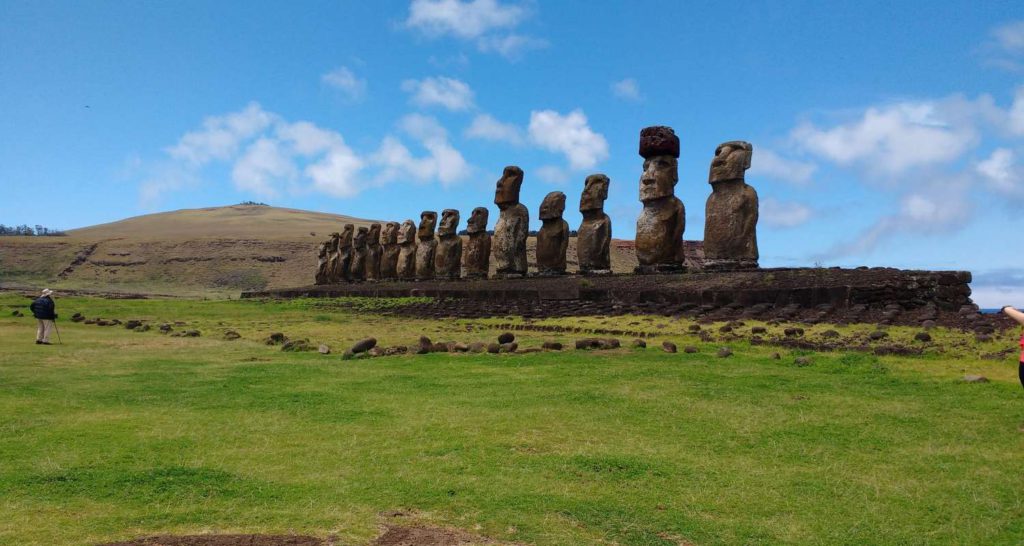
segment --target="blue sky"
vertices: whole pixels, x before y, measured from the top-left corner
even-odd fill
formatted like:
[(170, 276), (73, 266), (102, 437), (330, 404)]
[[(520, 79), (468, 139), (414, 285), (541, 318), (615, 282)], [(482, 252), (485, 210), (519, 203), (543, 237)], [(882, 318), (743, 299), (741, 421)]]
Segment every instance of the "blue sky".
[(0, 1), (0, 223), (74, 228), (149, 212), (260, 200), (276, 205), (384, 219), (415, 218), (420, 211), (492, 205), (493, 184), (506, 164), (519, 164), (526, 172), (522, 199), (534, 214), (546, 192), (560, 190), (569, 196), (568, 222), (579, 224), (574, 205), (588, 173), (604, 172), (612, 179), (608, 208), (616, 237), (630, 238), (639, 212), (637, 135), (644, 125), (670, 124), (682, 138), (678, 194), (688, 208), (686, 239), (701, 239), (708, 167), (717, 143), (740, 139), (754, 143), (753, 165), (747, 180), (761, 195), (759, 238), (763, 265), (880, 265), (973, 270), (976, 302), (1024, 304), (1024, 273), (1020, 221), (1024, 195), (1024, 6), (1018, 2), (774, 2), (729, 4), (685, 2), (547, 2), (428, 0), (381, 2), (56, 2)]

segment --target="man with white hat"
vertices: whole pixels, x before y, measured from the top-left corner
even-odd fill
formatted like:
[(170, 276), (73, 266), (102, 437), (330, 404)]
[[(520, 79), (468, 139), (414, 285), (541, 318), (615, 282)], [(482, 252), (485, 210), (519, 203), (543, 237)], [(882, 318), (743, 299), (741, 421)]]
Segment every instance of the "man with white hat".
[(49, 289), (44, 289), (39, 297), (34, 300), (30, 306), (30, 309), (37, 320), (38, 324), (36, 344), (50, 345), (49, 338), (55, 327), (55, 321), (57, 318), (55, 311), (55, 304), (51, 296), (54, 293)]

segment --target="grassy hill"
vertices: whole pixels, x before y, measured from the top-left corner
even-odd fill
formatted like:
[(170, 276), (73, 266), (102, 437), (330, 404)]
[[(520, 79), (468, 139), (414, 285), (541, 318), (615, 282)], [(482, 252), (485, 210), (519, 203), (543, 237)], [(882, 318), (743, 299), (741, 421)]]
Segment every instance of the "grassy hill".
[[(111, 292), (180, 295), (226, 295), (249, 289), (280, 288), (311, 283), (315, 269), (317, 245), (345, 224), (368, 225), (375, 221), (342, 215), (265, 206), (237, 205), (157, 213), (69, 231), (67, 237), (0, 237), (0, 288), (38, 288), (44, 285), (54, 288)], [(613, 270), (630, 272), (636, 263), (632, 245), (617, 241), (612, 244)], [(571, 239), (568, 254), (570, 271), (575, 268), (575, 241)], [(532, 239), (529, 244), (530, 262), (534, 260), (534, 243)]]

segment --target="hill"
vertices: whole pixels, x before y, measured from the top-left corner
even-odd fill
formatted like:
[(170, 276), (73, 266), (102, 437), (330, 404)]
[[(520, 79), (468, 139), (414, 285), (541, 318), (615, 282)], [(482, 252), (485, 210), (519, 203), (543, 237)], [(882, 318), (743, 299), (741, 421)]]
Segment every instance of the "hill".
[[(182, 295), (229, 295), (244, 290), (273, 289), (309, 284), (315, 271), (317, 245), (344, 224), (368, 225), (375, 221), (342, 215), (256, 205), (231, 206), (181, 210), (134, 217), (115, 222), (71, 230), (66, 237), (0, 237), (0, 288), (37, 288), (44, 285), (60, 289), (128, 293)], [(618, 272), (631, 271), (637, 261), (630, 241), (612, 241), (612, 268)], [(568, 253), (569, 270), (575, 270), (575, 242), (571, 239)], [(529, 242), (529, 260), (534, 261), (534, 242)]]

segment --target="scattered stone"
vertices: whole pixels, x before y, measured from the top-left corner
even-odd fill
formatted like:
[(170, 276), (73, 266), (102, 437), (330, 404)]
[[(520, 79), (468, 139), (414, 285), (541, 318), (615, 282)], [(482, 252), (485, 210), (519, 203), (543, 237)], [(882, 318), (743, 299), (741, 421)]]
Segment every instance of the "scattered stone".
[(175, 321), (173, 324), (176, 326), (184, 326), (188, 323), (181, 321)]
[(129, 330), (133, 330), (138, 327), (141, 326), (142, 322), (137, 320), (130, 320), (124, 323), (124, 327)]
[(717, 355), (718, 357), (723, 358), (730, 357), (733, 355), (733, 351), (729, 348), (727, 347), (723, 347), (718, 350)]
[(487, 348), (486, 344), (478, 341), (479, 342), (473, 342), (469, 344), (468, 348), (469, 352), (474, 353), (483, 353)]
[(727, 324), (719, 328), (719, 332), (724, 333), (728, 333), (733, 331), (733, 327)]
[(386, 354), (385, 350), (378, 346), (375, 346), (367, 351), (365, 354), (371, 357), (378, 357), (383, 356)]
[(620, 340), (613, 338), (608, 338), (604, 339), (600, 339), (599, 342), (598, 348), (603, 349), (615, 349), (620, 348), (621, 344)]
[(765, 334), (767, 333), (767, 329), (765, 327), (759, 326), (755, 326), (751, 328), (751, 333), (754, 334)]
[[(265, 343), (267, 345), (279, 345), (288, 342), (288, 338), (284, 334), (279, 332), (276, 332), (271, 334), (266, 338)], [(167, 325), (169, 330), (171, 328), (167, 324), (161, 325), (161, 331)]]
[(794, 365), (798, 367), (803, 367), (811, 365), (811, 361), (810, 357), (804, 356), (799, 356), (794, 359)]
[(425, 354), (430, 352), (433, 345), (429, 337), (425, 336), (420, 336), (418, 343), (418, 347), (415, 352), (418, 354)]
[(963, 377), (963, 382), (974, 383), (988, 383), (989, 379), (986, 376), (969, 374)]
[(600, 340), (596, 338), (586, 338), (580, 339), (575, 341), (575, 347), (577, 350), (594, 349), (600, 347)]
[(149, 324), (144, 324), (133, 330), (138, 333), (142, 332), (146, 332), (150, 331), (151, 327)]
[(820, 334), (822, 338), (831, 339), (839, 338), (840, 334), (838, 331), (829, 329), (825, 331)]
[(318, 352), (321, 354), (327, 355), (331, 353), (331, 350), (329, 346), (325, 344), (320, 344), (318, 348)]
[(515, 335), (509, 332), (505, 332), (498, 336), (497, 341), (500, 344), (512, 343), (515, 339)]
[(490, 343), (487, 347), (487, 352), (491, 354), (497, 354), (501, 351), (502, 345), (497, 343)]
[(553, 341), (547, 341), (542, 344), (542, 348), (546, 350), (561, 351), (563, 348), (563, 344), (559, 342)]
[(701, 325), (699, 324), (692, 324), (688, 326), (688, 330), (692, 332), (696, 332), (701, 330)]
[(921, 342), (931, 342), (932, 338), (928, 332), (918, 332), (914, 337), (915, 340)]
[(690, 354), (694, 354), (699, 352), (698, 348), (694, 346), (685, 346), (683, 350), (684, 353)]
[(12, 316), (17, 317), (22, 317), (24, 316), (22, 312), (20, 310), (16, 310), (12, 312)]
[(881, 340), (886, 338), (890, 335), (887, 332), (879, 330), (870, 333), (868, 336), (869, 339), (875, 341)]
[(100, 319), (95, 322), (95, 325), (103, 327), (107, 326), (111, 326), (114, 324), (111, 322), (106, 320)]
[(76, 312), (76, 313), (72, 315), (71, 320), (73, 322), (81, 322), (85, 320), (85, 317), (80, 312)]
[(632, 345), (635, 348), (642, 349), (647, 347), (646, 341), (638, 338), (633, 340)]
[(314, 347), (309, 343), (308, 339), (300, 339), (296, 340), (289, 340), (282, 345), (281, 350), (285, 352), (301, 352), (314, 350)]
[(196, 330), (187, 330), (183, 332), (182, 331), (182, 336), (185, 337), (200, 337), (201, 335), (200, 331)]
[[(159, 326), (159, 330), (160, 332), (165, 334), (173, 330), (172, 326), (168, 323), (164, 323)], [(86, 321), (87, 324), (90, 321)]]
[(781, 358), (781, 357), (780, 353), (776, 352), (772, 354), (772, 359), (776, 360), (780, 360)]
[(804, 334), (804, 329), (797, 327), (790, 327), (784, 329), (784, 335), (787, 337), (802, 337)]
[(461, 342), (455, 342), (450, 346), (449, 350), (452, 352), (469, 352), (469, 345), (465, 343)]
[(677, 346), (673, 342), (667, 341), (663, 341), (662, 346), (663, 350), (668, 353), (677, 353)]
[(377, 342), (375, 338), (370, 337), (361, 340), (357, 342), (352, 346), (350, 350), (355, 354), (362, 353), (367, 351), (376, 346)]
[(88, 319), (84, 321), (84, 324), (90, 325), (94, 325), (97, 324), (98, 320), (99, 319)]
[(229, 330), (223, 334), (225, 335), (223, 336), (225, 340), (236, 340), (242, 337), (241, 336), (241, 335), (235, 331), (231, 330)]

